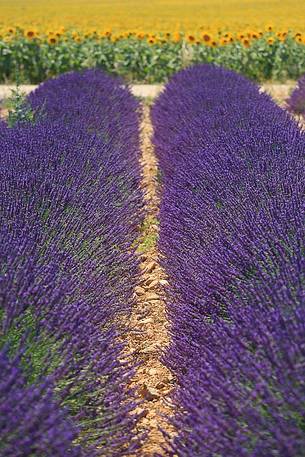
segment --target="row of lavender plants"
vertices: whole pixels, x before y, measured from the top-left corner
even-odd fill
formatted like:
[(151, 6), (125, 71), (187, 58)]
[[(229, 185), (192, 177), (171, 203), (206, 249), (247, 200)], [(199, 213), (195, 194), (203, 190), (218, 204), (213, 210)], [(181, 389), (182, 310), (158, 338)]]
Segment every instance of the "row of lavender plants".
[(304, 221), (305, 209), (305, 136), (287, 113), (277, 106), (251, 82), (233, 72), (207, 65), (184, 70), (173, 77), (153, 107), (154, 141), (159, 160), (162, 195), (160, 218), (160, 249), (170, 284), (167, 289), (167, 310), (171, 326), (172, 343), (164, 359), (175, 375), (179, 385), (173, 395), (175, 415), (170, 419), (176, 425), (176, 435), (166, 444), (169, 455), (196, 457), (302, 457), (305, 447), (305, 295)]
[(287, 101), (287, 104), (289, 111), (293, 113), (302, 117), (304, 117), (305, 115), (305, 75), (303, 75), (299, 80), (295, 88), (291, 94)]
[(142, 196), (139, 190), (139, 122), (138, 103), (122, 84), (99, 71), (92, 70), (81, 73), (70, 73), (44, 83), (28, 98), (35, 115), (31, 123), (19, 122), (11, 129), (3, 121), (0, 126), (1, 153), (0, 158), (1, 263), (0, 404), (0, 455), (10, 457), (122, 456), (137, 450), (134, 429), (137, 420), (128, 381), (132, 373), (132, 364), (128, 357), (123, 355), (123, 337), (133, 302), (133, 292), (138, 276), (138, 264), (133, 248), (142, 214)]

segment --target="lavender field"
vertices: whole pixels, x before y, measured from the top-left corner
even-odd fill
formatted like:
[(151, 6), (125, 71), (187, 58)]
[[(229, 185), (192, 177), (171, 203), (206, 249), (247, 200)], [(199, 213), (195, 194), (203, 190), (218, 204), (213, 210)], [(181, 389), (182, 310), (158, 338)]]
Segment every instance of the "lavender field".
[(305, 174), (304, 161), (305, 137), (295, 122), (265, 94), (260, 94), (258, 88), (243, 77), (230, 71), (209, 66), (199, 66), (179, 73), (173, 78), (153, 108), (152, 117), (155, 129), (154, 141), (162, 175), (162, 194), (160, 214), (160, 249), (169, 280), (167, 308), (171, 326), (172, 342), (164, 360), (176, 374), (179, 386), (174, 393), (175, 413), (173, 421), (179, 434), (169, 444), (169, 455), (190, 456), (303, 456), (305, 441), (304, 409), (305, 405), (305, 347), (304, 256)]
[(197, 65), (174, 74), (156, 100), (139, 100), (121, 81), (96, 69), (67, 73), (43, 83), (0, 121), (1, 164), (0, 168), (1, 254), (0, 295), (0, 457), (132, 456), (213, 457), (303, 457), (305, 446), (305, 226), (305, 135), (303, 127), (305, 108), (304, 76), (281, 108), (253, 82), (230, 70), (210, 65)]
[(81, 74), (68, 74), (42, 84), (29, 98), (33, 108), (43, 107), (44, 115), (35, 125), (20, 123), (11, 129), (2, 121), (1, 128), (1, 317), (2, 321), (0, 387), (0, 455), (5, 456), (69, 456), (120, 455), (132, 450), (136, 416), (130, 412), (134, 408), (128, 385), (134, 363), (122, 360), (122, 344), (118, 336), (127, 330), (128, 317), (134, 301), (133, 290), (137, 282), (138, 263), (132, 248), (141, 219), (142, 197), (139, 187), (140, 171), (138, 162), (139, 146), (137, 103), (127, 90), (99, 71), (87, 71)]

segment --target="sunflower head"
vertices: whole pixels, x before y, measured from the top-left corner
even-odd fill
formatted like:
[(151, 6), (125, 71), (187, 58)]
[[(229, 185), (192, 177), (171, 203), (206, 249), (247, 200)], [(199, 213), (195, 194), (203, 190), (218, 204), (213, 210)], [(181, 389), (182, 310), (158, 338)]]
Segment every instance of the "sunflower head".
[(57, 38), (54, 36), (49, 36), (48, 41), (49, 44), (51, 45), (55, 45), (57, 42)]
[(82, 41), (80, 35), (78, 33), (74, 33), (73, 36), (73, 41), (77, 43), (80, 43)]
[(212, 41), (212, 39), (209, 33), (205, 32), (203, 33), (202, 34), (202, 40), (204, 43), (208, 43)]
[(186, 36), (188, 42), (192, 44), (194, 44), (196, 41), (196, 39), (194, 35), (190, 34), (188, 34), (187, 37)]
[(285, 32), (278, 32), (276, 35), (279, 41), (284, 42), (286, 39), (288, 34), (286, 33), (288, 32), (283, 31)]
[(154, 36), (150, 36), (147, 38), (147, 42), (151, 45), (154, 45), (156, 42), (156, 38)]
[(249, 48), (250, 46), (250, 40), (246, 38), (242, 40), (242, 43), (244, 47)]
[(223, 46), (227, 45), (229, 42), (228, 38), (224, 37), (223, 36), (220, 40), (220, 45)]
[(26, 31), (25, 34), (26, 38), (31, 39), (35, 38), (36, 36), (36, 32), (32, 29), (30, 29)]

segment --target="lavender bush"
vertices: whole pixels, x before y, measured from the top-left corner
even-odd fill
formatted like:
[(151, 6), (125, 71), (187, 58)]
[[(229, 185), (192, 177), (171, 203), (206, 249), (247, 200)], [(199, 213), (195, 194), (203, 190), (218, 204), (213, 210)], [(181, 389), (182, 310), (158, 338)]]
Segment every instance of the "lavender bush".
[(233, 72), (206, 64), (185, 70), (174, 76), (153, 107), (154, 141), (160, 164), (162, 189), (159, 244), (170, 285), (167, 289), (167, 309), (171, 325), (172, 343), (164, 359), (177, 377), (178, 387), (173, 395), (176, 413), (172, 420), (178, 432), (168, 443), (168, 454), (186, 457), (237, 457), (302, 457), (305, 446), (305, 302), (304, 298), (305, 262), (304, 256), (305, 174), (304, 159), (305, 137), (294, 121), (265, 94), (261, 94), (255, 85)]
[(128, 318), (133, 304), (133, 290), (138, 281), (138, 263), (133, 248), (141, 221), (142, 197), (139, 187), (140, 178), (139, 157), (139, 124), (138, 103), (121, 83), (98, 71), (86, 71), (82, 73), (70, 73), (43, 84), (28, 98), (34, 112), (44, 112), (34, 124), (20, 121), (11, 129), (3, 121), (0, 126), (1, 162), (0, 168), (1, 254), (0, 415), (0, 454), (7, 457), (30, 456), (120, 456), (137, 451), (138, 440), (133, 433), (137, 418), (128, 384), (132, 371), (131, 359), (123, 355), (122, 333), (126, 331)]
[(305, 115), (305, 75), (299, 79), (299, 80), (296, 87), (293, 91), (288, 100), (287, 101), (288, 108), (292, 113), (301, 115)]

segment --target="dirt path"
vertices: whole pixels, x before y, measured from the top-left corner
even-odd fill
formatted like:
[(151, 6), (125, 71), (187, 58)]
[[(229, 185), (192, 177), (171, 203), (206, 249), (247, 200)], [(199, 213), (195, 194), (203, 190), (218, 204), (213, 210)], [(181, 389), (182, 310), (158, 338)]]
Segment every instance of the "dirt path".
[(170, 433), (170, 428), (165, 420), (161, 418), (160, 414), (171, 415), (171, 409), (168, 403), (168, 396), (173, 386), (173, 378), (170, 372), (160, 361), (161, 351), (165, 349), (169, 341), (164, 301), (162, 297), (161, 290), (166, 283), (165, 275), (159, 264), (157, 247), (158, 227), (158, 217), (159, 199), (157, 193), (157, 163), (150, 139), (152, 132), (148, 105), (143, 105), (144, 113), (142, 125), (142, 157), (141, 162), (143, 169), (143, 177), (142, 184), (145, 195), (146, 218), (143, 228), (140, 247), (142, 280), (140, 286), (136, 288), (137, 304), (134, 309), (131, 318), (131, 327), (136, 331), (129, 334), (127, 350), (135, 353), (136, 359), (141, 364), (134, 377), (132, 384), (136, 389), (138, 397), (144, 402), (141, 408), (145, 413), (139, 424), (139, 432), (148, 429), (148, 435), (141, 450), (141, 457), (151, 457), (156, 453), (163, 455), (162, 445), (164, 438), (158, 427), (161, 427)]
[(273, 99), (275, 102), (284, 107), (285, 105), (285, 101), (289, 96), (294, 88), (296, 84), (295, 82), (288, 82), (284, 84), (265, 83), (261, 86), (261, 90), (268, 93)]

